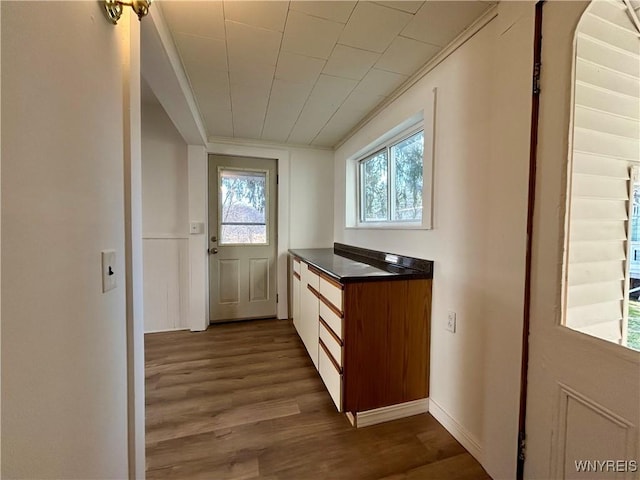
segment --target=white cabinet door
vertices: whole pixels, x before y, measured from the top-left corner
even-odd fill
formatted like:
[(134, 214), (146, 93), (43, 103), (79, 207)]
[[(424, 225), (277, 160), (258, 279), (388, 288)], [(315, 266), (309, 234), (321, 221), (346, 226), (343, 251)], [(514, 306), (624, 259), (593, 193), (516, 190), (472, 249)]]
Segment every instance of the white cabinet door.
[(324, 383), (338, 411), (342, 413), (343, 380), (343, 377), (338, 368), (330, 358), (326, 351), (322, 348), (319, 349), (319, 372)]
[(291, 273), (291, 310), (292, 308), (291, 317), (293, 320), (293, 325), (300, 335), (300, 263), (294, 260), (293, 263), (294, 267)]
[(316, 288), (318, 284), (318, 276), (309, 270), (307, 264), (301, 261), (300, 307), (300, 326), (299, 333), (304, 344), (316, 368), (318, 368), (318, 332), (319, 302), (318, 298), (308, 287)]

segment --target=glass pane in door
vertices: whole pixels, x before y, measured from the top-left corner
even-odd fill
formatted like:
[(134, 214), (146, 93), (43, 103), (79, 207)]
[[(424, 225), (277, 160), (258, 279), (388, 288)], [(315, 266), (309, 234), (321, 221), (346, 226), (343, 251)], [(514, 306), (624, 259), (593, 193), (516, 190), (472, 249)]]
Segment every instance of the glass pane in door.
[(267, 234), (268, 208), (268, 197), (267, 193), (268, 173), (264, 171), (241, 170), (226, 168), (219, 168), (219, 245), (265, 245), (269, 243)]

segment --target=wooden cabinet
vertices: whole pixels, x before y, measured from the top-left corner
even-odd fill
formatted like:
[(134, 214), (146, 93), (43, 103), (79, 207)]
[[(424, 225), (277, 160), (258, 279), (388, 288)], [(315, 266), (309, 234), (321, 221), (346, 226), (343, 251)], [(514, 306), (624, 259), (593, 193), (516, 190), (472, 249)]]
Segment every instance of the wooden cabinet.
[(354, 418), (361, 412), (367, 412), (385, 407), (417, 401), (428, 397), (431, 294), (431, 279), (390, 279), (370, 281), (349, 281), (342, 283), (302, 261), (300, 277), (300, 321), (294, 324), (322, 379), (338, 411), (350, 412)]

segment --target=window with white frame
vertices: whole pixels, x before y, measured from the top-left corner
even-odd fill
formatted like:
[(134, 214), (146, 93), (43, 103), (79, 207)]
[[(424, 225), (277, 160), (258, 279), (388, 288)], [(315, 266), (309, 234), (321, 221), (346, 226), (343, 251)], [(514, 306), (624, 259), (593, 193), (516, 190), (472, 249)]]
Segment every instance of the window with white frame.
[(424, 129), (415, 126), (381, 145), (373, 152), (358, 161), (358, 211), (360, 224), (382, 224), (401, 223), (421, 225), (423, 218), (424, 170)]

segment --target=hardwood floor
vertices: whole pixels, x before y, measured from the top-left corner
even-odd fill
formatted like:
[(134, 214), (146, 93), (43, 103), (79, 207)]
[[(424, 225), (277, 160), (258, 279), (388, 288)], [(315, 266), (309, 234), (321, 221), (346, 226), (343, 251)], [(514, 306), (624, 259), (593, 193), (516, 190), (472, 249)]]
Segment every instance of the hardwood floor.
[(203, 479), (216, 480), (239, 479), (271, 480), (354, 479), (442, 479), (453, 480), (490, 479), (485, 471), (445, 429), (428, 414), (421, 415), (360, 429), (352, 428), (343, 414), (338, 414), (290, 321), (284, 320), (262, 320), (216, 325), (201, 333), (181, 332), (150, 334), (145, 335), (146, 373), (147, 479)]

